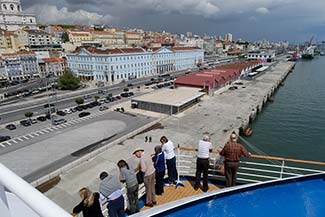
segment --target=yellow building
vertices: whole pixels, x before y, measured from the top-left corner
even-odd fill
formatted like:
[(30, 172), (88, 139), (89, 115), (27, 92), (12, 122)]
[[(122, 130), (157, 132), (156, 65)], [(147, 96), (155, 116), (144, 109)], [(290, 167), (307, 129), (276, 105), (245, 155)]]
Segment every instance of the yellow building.
[(29, 42), (26, 43), (27, 36), (25, 35), (23, 30), (13, 31), (0, 30), (0, 49), (5, 52), (11, 51), (13, 52), (18, 51), (22, 49), (25, 49), (25, 47), (28, 43)]
[(70, 31), (68, 32), (69, 40), (71, 43), (75, 43), (85, 41), (91, 41), (92, 39), (92, 34), (90, 32), (82, 31)]
[(142, 34), (137, 32), (125, 32), (125, 43), (130, 46), (133, 46), (138, 45), (142, 43), (142, 38), (143, 40)]

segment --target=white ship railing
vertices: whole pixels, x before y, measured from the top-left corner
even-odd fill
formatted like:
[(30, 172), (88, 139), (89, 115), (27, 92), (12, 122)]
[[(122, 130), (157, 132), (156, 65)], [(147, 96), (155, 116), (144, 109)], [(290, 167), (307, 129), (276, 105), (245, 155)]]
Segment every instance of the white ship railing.
[[(320, 173), (325, 173), (325, 162), (310, 161), (268, 156), (252, 155), (252, 158), (242, 158), (237, 175), (237, 181), (244, 183), (254, 183), (292, 177), (302, 175), (306, 175)], [(185, 148), (179, 147), (177, 150), (177, 168), (180, 176), (195, 176), (197, 151), (193, 148)], [(217, 150), (211, 153), (209, 172), (209, 178), (224, 180), (224, 176), (220, 174), (218, 167), (222, 164), (222, 159)]]
[(71, 217), (71, 215), (49, 199), (43, 194), (3, 165), (0, 162), (0, 209), (1, 217), (35, 217), (39, 216), (44, 217)]

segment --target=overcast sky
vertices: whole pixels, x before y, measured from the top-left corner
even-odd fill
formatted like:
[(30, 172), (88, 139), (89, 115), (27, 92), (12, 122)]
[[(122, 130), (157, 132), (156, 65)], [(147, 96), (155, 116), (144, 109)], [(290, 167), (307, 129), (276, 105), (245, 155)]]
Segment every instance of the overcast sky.
[(275, 41), (282, 40), (288, 40), (292, 42), (303, 41), (307, 41), (313, 34), (317, 40), (325, 40), (325, 0), (211, 0), (21, 0), (25, 11), (36, 13), (38, 19), (38, 23), (59, 23), (86, 24), (101, 23), (116, 26), (135, 28), (142, 28), (145, 30), (167, 31), (177, 33), (185, 33), (189, 31), (201, 35), (205, 33), (212, 35), (223, 35), (228, 32), (233, 33), (235, 39), (240, 38), (250, 40), (266, 39)]

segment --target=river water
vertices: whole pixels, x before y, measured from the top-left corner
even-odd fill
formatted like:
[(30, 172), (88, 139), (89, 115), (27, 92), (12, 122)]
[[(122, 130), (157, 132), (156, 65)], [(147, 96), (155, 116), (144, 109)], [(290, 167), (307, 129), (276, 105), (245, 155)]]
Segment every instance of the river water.
[[(256, 148), (271, 156), (287, 157), (300, 159), (320, 161), (325, 161), (325, 57), (319, 56), (312, 60), (308, 61), (303, 61), (297, 62), (295, 69), (286, 79), (283, 86), (278, 89), (275, 95), (273, 103), (268, 103), (252, 124), (253, 135), (246, 140)], [(252, 153), (256, 153), (252, 149)]]

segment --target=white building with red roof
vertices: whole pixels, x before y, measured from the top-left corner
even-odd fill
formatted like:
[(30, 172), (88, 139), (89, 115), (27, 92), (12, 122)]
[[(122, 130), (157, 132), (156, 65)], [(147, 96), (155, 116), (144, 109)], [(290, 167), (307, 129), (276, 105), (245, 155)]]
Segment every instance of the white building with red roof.
[(23, 80), (30, 79), (36, 77), (40, 77), (37, 58), (35, 52), (31, 51), (18, 51), (20, 52), (10, 53), (6, 53), (2, 54), (2, 59), (4, 60), (5, 64), (5, 68), (8, 80)]
[(85, 80), (93, 80), (111, 83), (143, 77), (156, 74), (160, 74), (177, 70), (183, 70), (195, 67), (204, 60), (204, 51), (197, 47), (175, 47), (171, 48), (162, 47), (158, 48), (149, 48), (146, 50), (142, 48), (119, 48), (111, 49), (81, 48), (78, 52), (69, 54), (67, 55), (68, 67), (80, 77)]

